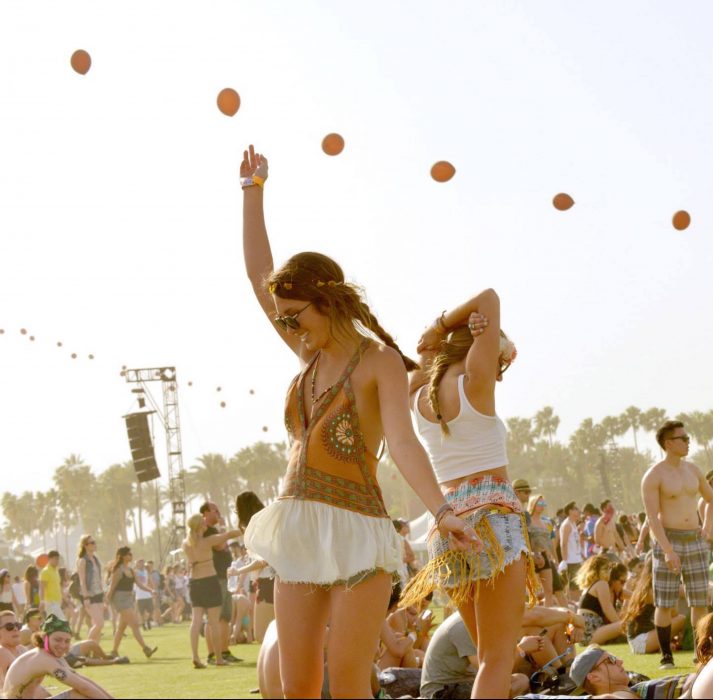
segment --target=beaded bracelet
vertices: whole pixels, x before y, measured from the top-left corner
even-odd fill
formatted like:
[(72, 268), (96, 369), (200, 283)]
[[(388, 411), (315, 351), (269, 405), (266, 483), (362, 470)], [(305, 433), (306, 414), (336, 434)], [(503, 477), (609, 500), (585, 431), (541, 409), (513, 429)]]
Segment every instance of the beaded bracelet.
[(441, 520), (450, 512), (451, 514), (455, 513), (451, 505), (446, 502), (440, 507), (435, 516), (435, 523), (437, 528), (440, 524)]
[(444, 310), (441, 315), (437, 318), (435, 322), (436, 328), (444, 334), (448, 334), (451, 330), (446, 324), (444, 319), (446, 310)]

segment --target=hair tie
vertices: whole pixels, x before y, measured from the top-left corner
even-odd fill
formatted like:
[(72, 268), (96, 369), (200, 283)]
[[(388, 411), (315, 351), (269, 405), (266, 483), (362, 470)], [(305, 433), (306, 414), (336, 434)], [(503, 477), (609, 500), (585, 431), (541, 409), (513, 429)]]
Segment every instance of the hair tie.
[(318, 287), (322, 287), (326, 284), (323, 281), (319, 280), (316, 282), (316, 286)]

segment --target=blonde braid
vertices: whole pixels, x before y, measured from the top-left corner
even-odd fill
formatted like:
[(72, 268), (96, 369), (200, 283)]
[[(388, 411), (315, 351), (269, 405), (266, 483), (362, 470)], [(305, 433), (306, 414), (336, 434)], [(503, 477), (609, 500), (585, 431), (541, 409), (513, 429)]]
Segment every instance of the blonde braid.
[(448, 425), (442, 417), (440, 410), (440, 404), (438, 394), (441, 381), (447, 370), (450, 364), (444, 354), (437, 354), (431, 366), (429, 382), (428, 396), (430, 405), (438, 420), (441, 428), (442, 434), (448, 436), (450, 432)]

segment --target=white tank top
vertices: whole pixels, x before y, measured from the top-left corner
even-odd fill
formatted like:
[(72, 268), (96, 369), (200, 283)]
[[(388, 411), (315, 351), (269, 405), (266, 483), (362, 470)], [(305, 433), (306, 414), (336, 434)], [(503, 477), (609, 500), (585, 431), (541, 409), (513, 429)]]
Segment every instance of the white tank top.
[(447, 423), (451, 435), (442, 435), (440, 424), (429, 421), (422, 414), (417, 403), (423, 387), (416, 398), (414, 409), (415, 425), (432, 463), (438, 483), (441, 483), (491, 469), (506, 466), (508, 462), (506, 445), (507, 439), (507, 428), (499, 416), (487, 416), (474, 409), (466, 396), (463, 384), (465, 375), (458, 375), (458, 386), (460, 409), (458, 416)]

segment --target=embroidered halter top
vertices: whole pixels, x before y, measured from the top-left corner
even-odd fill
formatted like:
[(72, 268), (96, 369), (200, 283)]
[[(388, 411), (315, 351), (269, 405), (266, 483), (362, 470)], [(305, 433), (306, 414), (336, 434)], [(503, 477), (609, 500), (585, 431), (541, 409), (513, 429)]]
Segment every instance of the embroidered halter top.
[(306, 376), (318, 358), (318, 353), (293, 381), (287, 393), (285, 412), (285, 421), (290, 443), (290, 453), (287, 471), (279, 498), (317, 501), (368, 516), (388, 517), (376, 476), (378, 458), (367, 450), (361, 429), (350, 377), (371, 341), (365, 338), (338, 380), (323, 398), (315, 404), (311, 419), (306, 418), (304, 406), (304, 385)]

